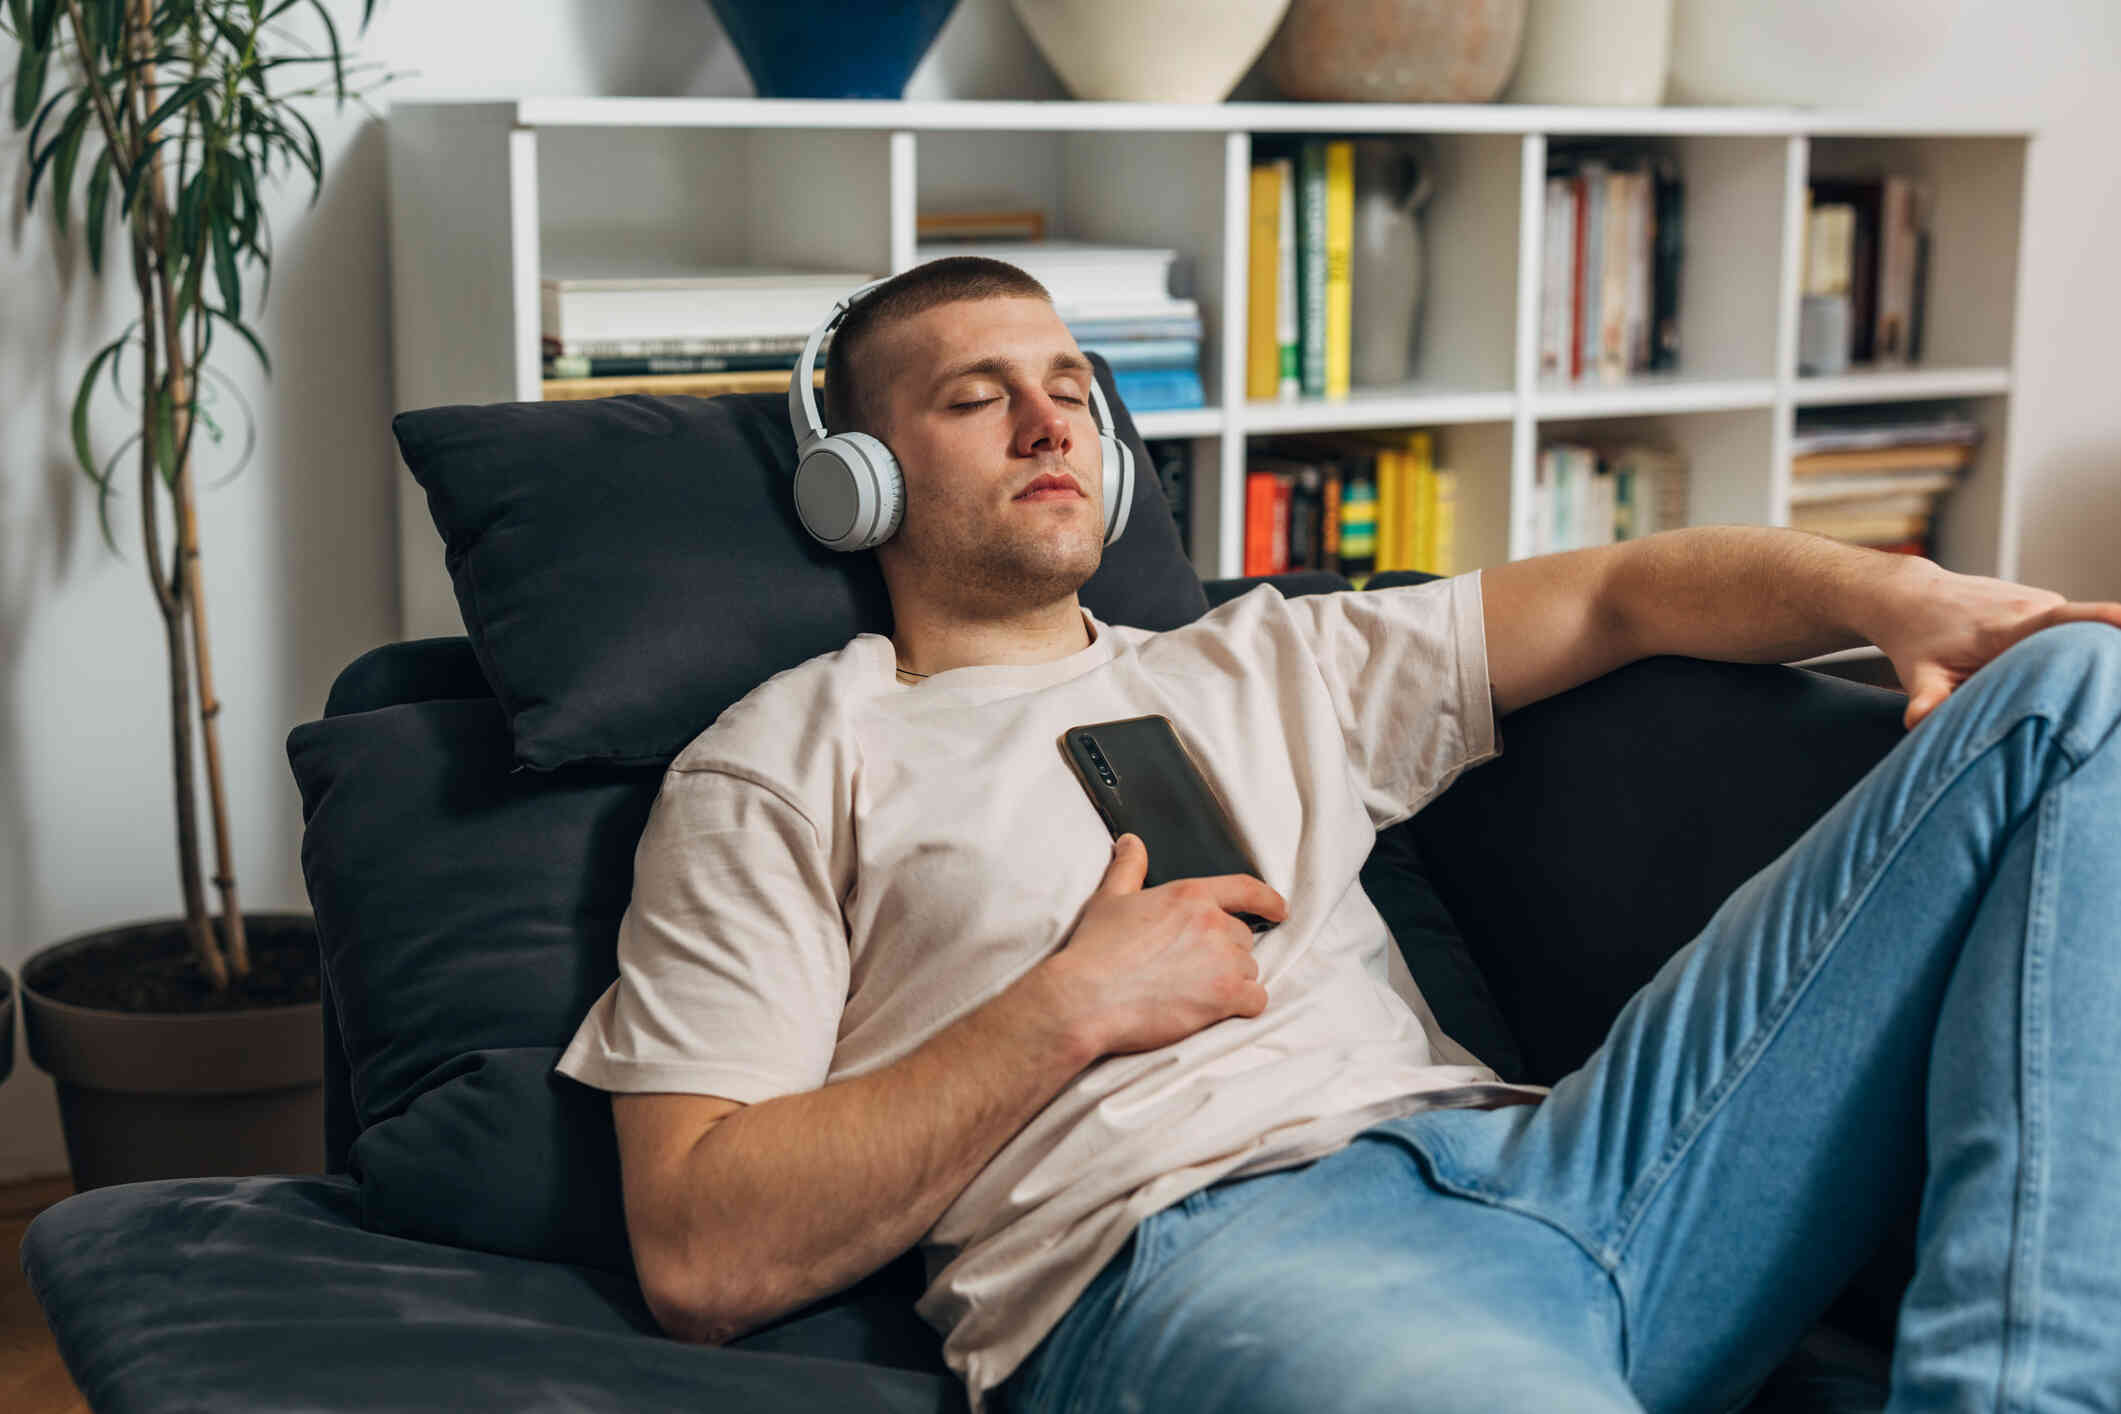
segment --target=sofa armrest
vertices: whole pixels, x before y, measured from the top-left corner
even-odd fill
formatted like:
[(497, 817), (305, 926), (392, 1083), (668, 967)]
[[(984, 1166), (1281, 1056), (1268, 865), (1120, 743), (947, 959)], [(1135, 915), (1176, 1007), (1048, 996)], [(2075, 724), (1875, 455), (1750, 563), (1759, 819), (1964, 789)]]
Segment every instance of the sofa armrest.
[(1736, 886), (1773, 860), (1902, 739), (1903, 695), (1795, 668), (1663, 656), (1642, 660), (1512, 714), (1501, 722), (1503, 755), (1468, 772), (1408, 821), (1435, 883), (1521, 1044), (1529, 1080), (1549, 1085), (1597, 1048), (1620, 1008), (1675, 950), (1694, 937)]

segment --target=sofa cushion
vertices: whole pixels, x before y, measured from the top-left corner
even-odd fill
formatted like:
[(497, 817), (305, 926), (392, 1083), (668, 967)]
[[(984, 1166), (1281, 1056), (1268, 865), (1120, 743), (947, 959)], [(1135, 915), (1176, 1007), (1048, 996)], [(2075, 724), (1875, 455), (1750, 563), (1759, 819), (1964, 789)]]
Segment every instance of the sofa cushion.
[[(775, 673), (842, 646), (859, 632), (891, 632), (890, 602), (873, 552), (846, 554), (818, 545), (803, 529), (793, 506), (794, 441), (783, 392), (712, 398), (631, 396), (594, 400), (441, 407), (402, 413), (392, 423), (405, 461), (427, 495), (467, 631), (485, 676), (507, 712), (517, 763), (542, 771), (574, 762), (665, 763), (729, 706)], [(1089, 355), (1138, 470), (1128, 528), (1078, 595), (1100, 620), (1159, 630), (1191, 622), (1208, 608), (1145, 448), (1099, 354)]]
[(911, 1309), (921, 1269), (901, 1259), (861, 1283), (722, 1347), (665, 1337), (632, 1277), (564, 1263), (531, 1261), (363, 1230), (355, 1184), (343, 1177), (269, 1175), (168, 1180), (110, 1186), (68, 1197), (35, 1217), (22, 1237), (22, 1265), (87, 1408), (142, 1414), (308, 1410), (394, 1414), (438, 1410), (771, 1410), (778, 1414), (837, 1414), (851, 1410), (962, 1414), (964, 1389), (941, 1361), (939, 1340)]

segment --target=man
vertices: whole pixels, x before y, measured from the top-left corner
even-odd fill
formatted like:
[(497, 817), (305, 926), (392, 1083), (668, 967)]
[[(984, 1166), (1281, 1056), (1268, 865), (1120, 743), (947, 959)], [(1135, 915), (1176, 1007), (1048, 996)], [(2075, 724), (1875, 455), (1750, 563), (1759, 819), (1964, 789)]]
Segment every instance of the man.
[[(723, 1343), (860, 1279), (918, 1242), (930, 1284), (920, 1304), (978, 1410), (1668, 1410), (1736, 1408), (1819, 1315), (1898, 1213), (1920, 1204), (1922, 1245), (1895, 1352), (1895, 1408), (2121, 1408), (2121, 1039), (2120, 610), (1785, 530), (1719, 525), (1531, 559), (1419, 586), (1286, 599), (1265, 585), (1165, 634), (1099, 622), (1075, 597), (1101, 560), (1101, 477), (1087, 363), (1037, 282), (1004, 263), (955, 257), (905, 272), (849, 311), (826, 363), (827, 427), (878, 436), (903, 467), (903, 524), (877, 551), (895, 625), (777, 675), (726, 712), (673, 762), (642, 838), (614, 982), (558, 1066), (613, 1093), (633, 1253), (651, 1309), (677, 1338)], [(1506, 1083), (1440, 1031), (1356, 876), (1375, 838), (1502, 747), (1495, 719), (1649, 654), (1784, 662), (1875, 641), (1910, 685), (1907, 739), (1781, 858), (1746, 883), (1618, 1016), (1604, 1048), (1549, 1091)], [(1235, 817), (1263, 873), (1144, 887), (1140, 841), (1110, 842), (1055, 746), (1069, 726), (1159, 711), (1170, 718)]]

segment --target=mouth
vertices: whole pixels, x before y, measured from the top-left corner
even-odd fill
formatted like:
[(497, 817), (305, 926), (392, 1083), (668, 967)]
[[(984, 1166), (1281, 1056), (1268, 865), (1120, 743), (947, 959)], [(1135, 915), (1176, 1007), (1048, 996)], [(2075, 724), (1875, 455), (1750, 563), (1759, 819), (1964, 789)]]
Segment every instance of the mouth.
[(1054, 500), (1074, 498), (1080, 499), (1083, 494), (1077, 482), (1071, 477), (1063, 474), (1047, 473), (1039, 476), (1014, 499), (1021, 500)]

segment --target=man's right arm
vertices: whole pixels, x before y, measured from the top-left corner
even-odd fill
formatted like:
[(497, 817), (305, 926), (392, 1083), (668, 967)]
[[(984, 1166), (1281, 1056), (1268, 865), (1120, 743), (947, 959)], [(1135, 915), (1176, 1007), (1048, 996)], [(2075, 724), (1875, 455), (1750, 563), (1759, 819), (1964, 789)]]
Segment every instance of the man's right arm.
[(1242, 912), (1285, 920), (1287, 900), (1261, 880), (1241, 875), (1179, 880), (1143, 891), (1147, 852), (1131, 834), (1120, 843), (1068, 942), (982, 1006), (959, 1018), (895, 1064), (847, 1080), (722, 1111), (702, 1134), (675, 1136), (657, 1126), (673, 1097), (614, 1094), (630, 1239), (647, 1304), (666, 1330), (678, 1338), (720, 1345), (865, 1277), (914, 1245), (999, 1150), (1086, 1066), (1105, 1055), (1155, 1050), (1225, 1019), (1258, 1016), (1268, 1002)]
[(660, 1166), (647, 1159), (658, 1139), (663, 1096), (613, 1094), (613, 1114), (625, 1160), (627, 1220), (645, 1296), (660, 1324), (676, 1338), (720, 1345), (858, 1281), (912, 1246), (1001, 1147), (1096, 1057), (1095, 1042), (1072, 1024), (1043, 964), (894, 1064), (820, 1089), (732, 1108)]

